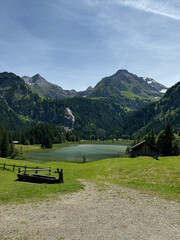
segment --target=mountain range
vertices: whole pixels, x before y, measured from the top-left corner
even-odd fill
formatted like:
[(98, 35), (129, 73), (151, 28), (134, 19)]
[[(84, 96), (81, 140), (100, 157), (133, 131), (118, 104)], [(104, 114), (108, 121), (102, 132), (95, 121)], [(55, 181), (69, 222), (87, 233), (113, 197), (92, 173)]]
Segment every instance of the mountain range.
[[(149, 78), (145, 78), (139, 77), (125, 70), (119, 70), (114, 75), (102, 79), (94, 88), (90, 88), (85, 91), (80, 92), (65, 90), (58, 86), (47, 82), (45, 79), (38, 74), (31, 78), (26, 76), (22, 78), (12, 73), (0, 73), (0, 123), (9, 129), (14, 130), (26, 128), (31, 125), (38, 122), (47, 122), (64, 126), (68, 129), (73, 129), (81, 138), (99, 138), (106, 137), (110, 138), (117, 137), (134, 137), (138, 134), (146, 134), (150, 129), (155, 128), (156, 132), (161, 131), (164, 127), (165, 123), (170, 122), (177, 132), (180, 128), (179, 124), (180, 116), (180, 82), (169, 89)], [(54, 92), (51, 90), (55, 97), (46, 96), (49, 89), (54, 86)], [(64, 93), (64, 98), (56, 93)]]
[(44, 78), (38, 74), (32, 77), (24, 76), (22, 78), (25, 82), (27, 86), (29, 86), (32, 90), (38, 94), (54, 99), (63, 99), (75, 97), (75, 96), (95, 98), (114, 98), (118, 99), (122, 102), (124, 102), (124, 106), (133, 109), (138, 109), (142, 107), (146, 104), (161, 98), (168, 88), (152, 79), (139, 77), (131, 73), (126, 70), (118, 70), (114, 75), (107, 77), (103, 78), (94, 88), (89, 87), (84, 91), (79, 92), (74, 90), (64, 90), (59, 86), (56, 85), (49, 82)]
[(29, 86), (35, 93), (39, 94), (48, 98), (57, 99), (64, 99), (71, 98), (77, 96), (87, 96), (91, 92), (93, 88), (92, 87), (88, 87), (85, 91), (78, 91), (80, 92), (73, 90), (63, 90), (60, 86), (53, 84), (49, 82), (39, 74), (37, 74), (32, 77), (24, 76), (22, 78), (27, 86)]

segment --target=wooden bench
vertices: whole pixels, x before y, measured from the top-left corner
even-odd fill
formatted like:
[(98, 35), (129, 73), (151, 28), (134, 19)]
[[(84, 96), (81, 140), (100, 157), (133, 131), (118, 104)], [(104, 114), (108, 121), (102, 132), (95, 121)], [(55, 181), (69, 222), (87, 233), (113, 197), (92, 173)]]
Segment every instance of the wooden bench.
[[(20, 167), (17, 176), (18, 177), (18, 181), (32, 182), (37, 183), (46, 183), (50, 184), (57, 183), (62, 183), (64, 182), (63, 177), (63, 169), (59, 170), (59, 168), (56, 169), (58, 170), (53, 173), (59, 173), (59, 178), (57, 178), (54, 176), (50, 176), (52, 172), (51, 173), (51, 168), (45, 168), (43, 169), (35, 167), (37, 168), (33, 169), (25, 169), (21, 170)], [(30, 174), (30, 172), (34, 172), (34, 174)], [(47, 172), (44, 172), (45, 171)]]

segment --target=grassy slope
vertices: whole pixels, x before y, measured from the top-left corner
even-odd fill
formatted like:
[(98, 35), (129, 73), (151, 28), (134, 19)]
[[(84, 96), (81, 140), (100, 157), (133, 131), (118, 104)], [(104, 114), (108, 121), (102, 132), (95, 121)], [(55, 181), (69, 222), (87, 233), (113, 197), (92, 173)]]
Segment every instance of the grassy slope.
[[(52, 185), (27, 183), (15, 181), (17, 178), (17, 168), (15, 173), (0, 168), (0, 202), (22, 202), (28, 200), (38, 200), (49, 197), (57, 197), (56, 193), (60, 194), (73, 192), (83, 188), (83, 185), (77, 179), (86, 179), (92, 181), (104, 183), (105, 182), (109, 182), (141, 190), (170, 199), (180, 199), (180, 171), (179, 173), (180, 165), (180, 156), (178, 157), (166, 157), (160, 158), (160, 162), (149, 157), (140, 157), (135, 159), (127, 158), (120, 158), (104, 160), (83, 164), (59, 162), (54, 162), (50, 164), (53, 169), (60, 168), (64, 168), (64, 176), (65, 184), (56, 184)], [(0, 158), (0, 163), (15, 164), (31, 166), (35, 167), (38, 163), (32, 163), (24, 161), (17, 161)], [(42, 164), (38, 164), (39, 167), (49, 167), (49, 162)]]

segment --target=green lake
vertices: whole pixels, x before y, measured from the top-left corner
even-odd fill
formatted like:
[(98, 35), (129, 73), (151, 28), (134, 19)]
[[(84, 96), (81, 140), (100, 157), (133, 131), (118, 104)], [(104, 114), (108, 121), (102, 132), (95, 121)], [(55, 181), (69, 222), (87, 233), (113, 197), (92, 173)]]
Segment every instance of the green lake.
[(32, 152), (28, 153), (27, 156), (29, 161), (38, 162), (46, 162), (57, 161), (76, 162), (82, 162), (83, 160), (83, 155), (85, 156), (86, 162), (98, 161), (98, 160), (110, 158), (115, 158), (124, 156), (127, 145), (121, 145), (91, 144), (79, 144), (81, 145), (77, 145), (69, 147), (62, 148), (54, 150), (46, 151), (45, 149), (44, 151)]

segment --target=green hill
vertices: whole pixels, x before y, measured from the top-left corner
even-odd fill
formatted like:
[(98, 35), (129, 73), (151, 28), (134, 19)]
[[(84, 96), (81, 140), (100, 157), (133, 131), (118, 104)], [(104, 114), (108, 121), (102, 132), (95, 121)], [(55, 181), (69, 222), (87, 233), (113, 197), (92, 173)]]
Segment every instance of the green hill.
[(88, 96), (89, 97), (102, 97), (107, 98), (111, 97), (118, 99), (122, 104), (122, 105), (131, 109), (136, 110), (141, 108), (147, 104), (161, 98), (164, 95), (155, 88), (153, 87), (146, 81), (141, 77), (139, 77), (131, 73), (130, 73), (126, 70), (119, 70), (113, 75), (109, 77), (104, 78), (96, 85), (92, 91)]
[[(17, 116), (21, 116), (24, 118), (32, 120), (36, 122), (46, 122), (65, 126), (66, 127), (71, 128), (73, 127), (75, 131), (77, 131), (80, 136), (85, 137), (90, 136), (94, 137), (96, 135), (100, 137), (104, 136), (115, 126), (121, 122), (126, 114), (125, 110), (121, 107), (120, 103), (111, 99), (104, 99), (100, 98), (94, 99), (78, 97), (61, 100), (54, 100), (41, 97), (37, 94), (32, 91), (24, 82), (21, 78), (12, 73), (0, 73), (0, 93), (3, 99), (7, 103), (7, 107), (11, 108)], [(6, 126), (12, 128), (16, 129), (18, 126), (16, 122), (18, 118), (13, 120), (13, 117), (6, 120), (6, 113), (0, 121), (3, 123), (6, 121)], [(69, 115), (67, 117), (67, 109), (70, 111)]]
[[(139, 135), (144, 135), (153, 128), (157, 133), (164, 129), (168, 121), (177, 133), (180, 129), (180, 82), (169, 89), (164, 96), (158, 102), (156, 97), (162, 96), (150, 86), (143, 79), (129, 73), (125, 70), (120, 70), (114, 75), (113, 80), (105, 79), (96, 87), (91, 92), (98, 95), (89, 97), (77, 97), (60, 100), (43, 97), (33, 92), (24, 82), (21, 78), (12, 73), (0, 73), (0, 123), (7, 128), (16, 130), (21, 128), (25, 128), (32, 123), (41, 122), (45, 122), (63, 126), (69, 129), (73, 129), (81, 138), (89, 139), (122, 137), (127, 138)], [(137, 109), (153, 99), (153, 97), (156, 101), (133, 113), (131, 109)], [(119, 81), (119, 76), (127, 76), (126, 80)], [(140, 89), (136, 90), (134, 81)], [(125, 97), (124, 93), (128, 95), (132, 97)], [(139, 86), (144, 85), (144, 90)], [(107, 83), (107, 87), (101, 87)], [(149, 95), (149, 100), (145, 97)], [(131, 81), (127, 79), (132, 78)]]
[(148, 132), (153, 128), (157, 133), (164, 129), (167, 123), (169, 122), (172, 126), (174, 130), (174, 131), (179, 132), (180, 128), (180, 82), (179, 82), (173, 86), (167, 90), (167, 91), (163, 98), (157, 102), (150, 104), (142, 109), (130, 115), (129, 116), (126, 120), (123, 125), (123, 129), (121, 133), (131, 136), (141, 134), (139, 135), (144, 135)]
[(7, 129), (12, 130), (25, 128), (31, 125), (32, 123), (33, 122), (26, 119), (24, 119), (16, 114), (9, 106), (5, 100), (1, 97), (0, 98), (0, 124), (2, 125)]

